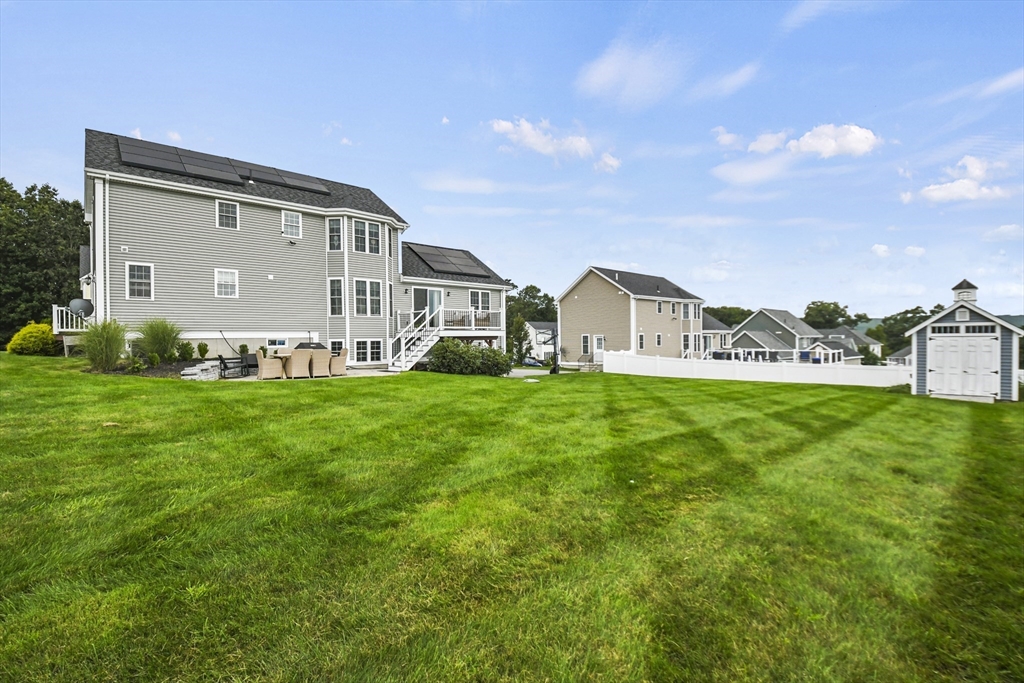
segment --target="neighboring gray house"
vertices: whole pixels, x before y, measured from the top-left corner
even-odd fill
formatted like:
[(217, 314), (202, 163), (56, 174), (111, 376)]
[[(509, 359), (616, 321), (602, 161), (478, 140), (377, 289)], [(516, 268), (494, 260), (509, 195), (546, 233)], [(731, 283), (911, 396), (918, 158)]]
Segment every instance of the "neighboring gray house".
[(703, 352), (702, 306), (705, 301), (664, 278), (614, 269), (590, 266), (556, 299), (558, 310), (558, 336), (562, 365), (602, 364), (604, 350), (627, 351), (634, 354), (680, 358), (700, 357)]
[(819, 329), (822, 339), (831, 340), (838, 340), (847, 344), (855, 351), (862, 346), (867, 346), (875, 354), (880, 357), (882, 353), (882, 343), (851, 327), (845, 325), (841, 325), (833, 329)]
[(1019, 385), (1014, 374), (1019, 364), (1019, 340), (1024, 330), (978, 307), (976, 286), (964, 280), (954, 287), (954, 304), (919, 324), (906, 333), (912, 340), (910, 356), (913, 370), (912, 394), (990, 402), (994, 400), (1019, 401)]
[(888, 355), (885, 362), (889, 365), (910, 365), (910, 358), (912, 350), (912, 345), (909, 345), (893, 353)]
[[(402, 242), (408, 223), (370, 190), (254, 164), (87, 129), (85, 144), (85, 208), (91, 241), (84, 261), (83, 295), (94, 303), (96, 320), (115, 319), (133, 326), (149, 318), (164, 317), (181, 326), (185, 340), (208, 342), (212, 354), (230, 354), (243, 342), (250, 347), (287, 348), (304, 341), (318, 341), (334, 349), (349, 348), (349, 364), (373, 367), (408, 367), (443, 336), (456, 336), (501, 345), (504, 339), (504, 297), (509, 285), (470, 252)], [(82, 323), (54, 305), (54, 333), (83, 329)]]
[(530, 343), (532, 346), (531, 356), (541, 361), (545, 361), (553, 357), (555, 350), (555, 346), (553, 342), (553, 337), (557, 329), (557, 322), (528, 321), (526, 324), (530, 337)]
[[(780, 360), (800, 360), (799, 352), (808, 350), (812, 344), (821, 338), (822, 334), (787, 310), (762, 308), (756, 311), (733, 330), (733, 346), (736, 348), (778, 352)], [(767, 334), (751, 334), (756, 332), (762, 332)]]

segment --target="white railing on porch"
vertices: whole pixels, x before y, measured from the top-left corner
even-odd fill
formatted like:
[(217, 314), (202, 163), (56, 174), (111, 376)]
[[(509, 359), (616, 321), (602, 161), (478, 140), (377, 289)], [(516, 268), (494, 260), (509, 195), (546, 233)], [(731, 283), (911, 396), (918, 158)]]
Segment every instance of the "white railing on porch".
[(52, 309), (52, 328), (54, 334), (62, 334), (68, 332), (84, 332), (93, 318), (82, 318), (75, 315), (68, 308), (53, 304)]
[[(503, 311), (482, 311), (466, 309), (440, 309), (428, 318), (426, 322), (429, 327), (441, 331), (499, 331), (503, 329)], [(397, 313), (395, 327), (402, 331), (411, 324), (414, 315), (418, 317), (424, 314), (423, 310), (415, 313)]]

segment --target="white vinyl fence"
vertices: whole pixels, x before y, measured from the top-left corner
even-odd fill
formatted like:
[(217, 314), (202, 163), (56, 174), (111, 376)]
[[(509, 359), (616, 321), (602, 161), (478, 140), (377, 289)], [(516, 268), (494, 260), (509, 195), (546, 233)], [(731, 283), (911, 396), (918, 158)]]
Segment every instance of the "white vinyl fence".
[(836, 364), (765, 363), (717, 360), (696, 360), (634, 355), (627, 352), (604, 351), (603, 371), (610, 373), (662, 377), (751, 381), (882, 387), (911, 383), (913, 376), (912, 368), (908, 366), (867, 366)]

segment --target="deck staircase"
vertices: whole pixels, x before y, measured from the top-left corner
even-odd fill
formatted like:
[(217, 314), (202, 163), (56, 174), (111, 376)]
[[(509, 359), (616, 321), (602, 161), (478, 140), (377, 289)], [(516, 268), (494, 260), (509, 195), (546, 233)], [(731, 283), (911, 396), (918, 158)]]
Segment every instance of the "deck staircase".
[(424, 312), (420, 312), (411, 316), (410, 321), (395, 337), (392, 342), (391, 361), (387, 369), (390, 372), (402, 372), (413, 368), (441, 338), (440, 329), (437, 325), (437, 315), (429, 316)]

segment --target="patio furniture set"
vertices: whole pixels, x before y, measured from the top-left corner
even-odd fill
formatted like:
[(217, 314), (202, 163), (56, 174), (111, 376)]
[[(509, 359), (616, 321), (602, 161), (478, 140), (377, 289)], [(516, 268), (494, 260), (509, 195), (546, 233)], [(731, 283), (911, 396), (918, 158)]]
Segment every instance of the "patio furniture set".
[[(343, 349), (336, 355), (326, 348), (296, 348), (285, 351), (280, 351), (268, 358), (259, 350), (254, 355), (258, 366), (257, 380), (332, 377), (347, 375), (347, 367), (348, 349)], [(221, 377), (226, 378), (233, 373), (238, 377), (247, 376), (249, 364), (245, 358), (226, 359), (220, 355)]]

